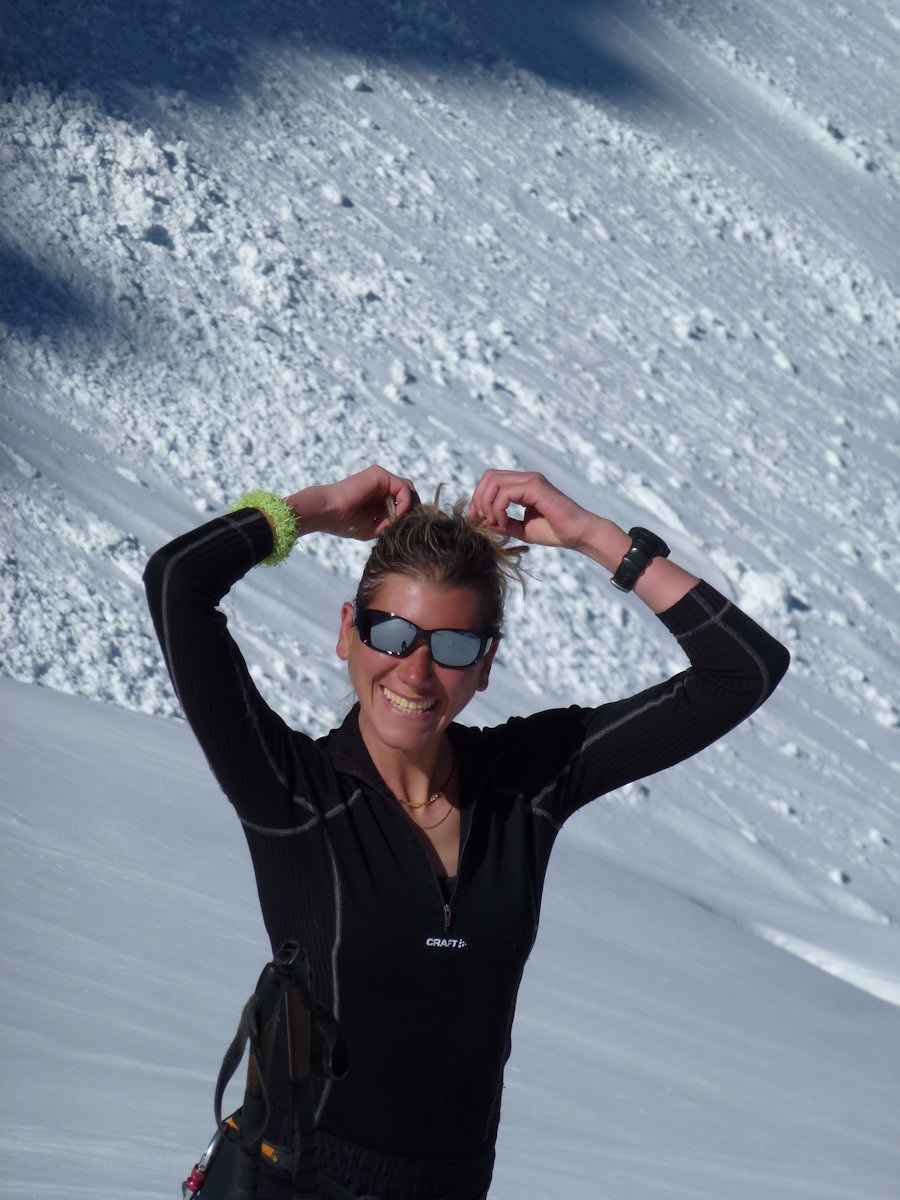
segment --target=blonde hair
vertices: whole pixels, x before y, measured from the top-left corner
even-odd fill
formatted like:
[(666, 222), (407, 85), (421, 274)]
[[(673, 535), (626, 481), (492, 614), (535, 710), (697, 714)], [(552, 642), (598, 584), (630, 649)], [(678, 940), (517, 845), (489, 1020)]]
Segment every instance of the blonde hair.
[(520, 562), (529, 549), (527, 545), (511, 544), (508, 536), (476, 525), (466, 516), (468, 501), (459, 498), (450, 508), (440, 508), (440, 486), (433, 502), (415, 507), (387, 525), (376, 540), (362, 573), (355, 600), (360, 611), (370, 607), (377, 591), (388, 575), (400, 575), (423, 580), (440, 587), (465, 589), (473, 592), (481, 598), (485, 633), (500, 636), (506, 598), (513, 581), (525, 589), (527, 572)]

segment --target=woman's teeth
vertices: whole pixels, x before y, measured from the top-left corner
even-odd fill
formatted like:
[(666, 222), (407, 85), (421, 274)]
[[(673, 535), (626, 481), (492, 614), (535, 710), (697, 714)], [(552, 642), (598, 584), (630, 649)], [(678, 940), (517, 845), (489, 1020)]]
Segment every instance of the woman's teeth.
[(407, 699), (392, 691), (388, 688), (382, 685), (382, 690), (385, 696), (392, 706), (403, 712), (412, 713), (421, 713), (427, 711), (433, 707), (436, 702), (434, 699), (427, 701), (412, 701)]

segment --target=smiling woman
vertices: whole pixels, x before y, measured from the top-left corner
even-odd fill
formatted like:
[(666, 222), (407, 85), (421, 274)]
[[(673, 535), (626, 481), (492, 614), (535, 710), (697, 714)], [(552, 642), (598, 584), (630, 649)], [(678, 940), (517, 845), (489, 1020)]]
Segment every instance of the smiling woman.
[[(422, 506), (412, 482), (375, 466), (335, 484), (308, 487), (285, 499), (253, 492), (230, 513), (172, 542), (151, 558), (145, 576), (156, 628), (180, 702), (245, 830), (272, 949), (296, 940), (309, 956), (313, 1001), (339, 1020), (351, 1059), (346, 1078), (317, 1081), (315, 1120), (321, 1196), (379, 1200), (483, 1200), (490, 1185), (504, 1071), (519, 982), (535, 937), (544, 877), (555, 837), (568, 816), (598, 796), (688, 757), (728, 731), (768, 697), (788, 665), (785, 649), (711, 587), (670, 562), (664, 541), (644, 529), (624, 530), (570, 500), (538, 473), (487, 470), (466, 507)], [(456, 722), (475, 692), (487, 688), (502, 626), (503, 599), (529, 543), (572, 549), (593, 559), (655, 612), (689, 657), (688, 670), (641, 693), (594, 709), (571, 705), (479, 730)], [(341, 726), (317, 741), (287, 727), (259, 695), (216, 604), (254, 564), (283, 560), (298, 536), (316, 532), (375, 541), (354, 602), (341, 607), (337, 653), (347, 664), (358, 701)], [(255, 1191), (259, 1198), (291, 1197), (290, 1169), (261, 1161)], [(275, 1147), (290, 1144), (286, 1113), (276, 1102), (266, 1137)]]

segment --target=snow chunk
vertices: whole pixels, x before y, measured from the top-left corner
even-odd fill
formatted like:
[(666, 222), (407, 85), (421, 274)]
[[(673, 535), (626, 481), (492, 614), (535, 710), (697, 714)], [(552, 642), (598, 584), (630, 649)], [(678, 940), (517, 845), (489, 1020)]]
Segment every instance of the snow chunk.
[(337, 207), (343, 207), (348, 208), (353, 206), (353, 202), (337, 185), (332, 182), (327, 182), (321, 186), (321, 193), (325, 200)]
[(773, 351), (773, 360), (776, 366), (788, 374), (798, 374), (798, 368), (780, 348)]
[(737, 586), (738, 594), (737, 605), (751, 616), (765, 624), (766, 619), (786, 612), (790, 606), (790, 595), (786, 584), (774, 573), (748, 570), (743, 573)]

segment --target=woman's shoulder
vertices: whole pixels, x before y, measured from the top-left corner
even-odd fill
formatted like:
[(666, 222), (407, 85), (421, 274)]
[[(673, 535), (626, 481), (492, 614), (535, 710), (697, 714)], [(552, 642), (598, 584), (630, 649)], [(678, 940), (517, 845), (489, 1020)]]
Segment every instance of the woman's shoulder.
[(512, 716), (502, 723), (494, 726), (478, 727), (455, 725), (450, 728), (457, 753), (486, 769), (496, 767), (506, 774), (533, 780), (554, 773), (573, 753), (581, 743), (593, 710), (574, 705), (541, 710), (529, 714)]

